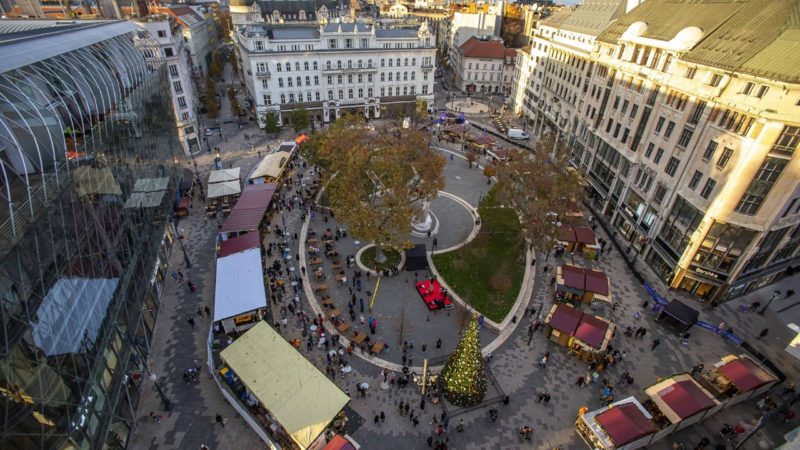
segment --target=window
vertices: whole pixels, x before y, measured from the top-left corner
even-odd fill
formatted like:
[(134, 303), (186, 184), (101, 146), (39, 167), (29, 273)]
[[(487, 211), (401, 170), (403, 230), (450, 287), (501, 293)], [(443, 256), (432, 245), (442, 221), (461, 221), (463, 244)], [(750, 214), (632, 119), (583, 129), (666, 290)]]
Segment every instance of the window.
[(339, 74), (338, 76), (337, 74), (337, 82), (338, 84), (342, 84), (343, 82), (343, 75)]
[(368, 48), (368, 39), (366, 38), (361, 38), (361, 48)]
[(606, 128), (606, 133), (609, 133), (613, 125), (613, 121), (612, 119), (608, 119), (607, 125)]
[(621, 111), (621, 114), (625, 115), (627, 111), (629, 106), (629, 101), (627, 100), (626, 99), (623, 103)]
[(285, 68), (286, 72), (290, 72), (291, 70), (291, 66), (289, 62), (286, 62), (285, 64)]
[(268, 80), (266, 79), (261, 79), (262, 87), (262, 89), (268, 89)]
[(163, 30), (158, 30), (157, 34), (159, 38), (165, 38), (166, 36), (166, 32)]
[(761, 86), (760, 86), (755, 96), (758, 98), (763, 98), (767, 93), (770, 87), (763, 85)]
[(393, 66), (393, 62), (392, 58), (389, 58), (388, 61), (388, 67), (392, 67)]
[(358, 74), (357, 77), (358, 83), (362, 83), (363, 81), (363, 76), (362, 74)]
[(415, 72), (412, 71), (410, 75), (411, 75), (411, 80), (414, 81), (415, 79)]
[(300, 64), (301, 63), (297, 62), (295, 64), (295, 69), (296, 71), (300, 71), (301, 70), (300, 68)]
[(381, 97), (385, 96), (385, 89), (386, 88), (382, 87), (380, 89), (380, 95)]
[(326, 70), (331, 70), (332, 68), (331, 61), (327, 61), (326, 64)]
[(710, 79), (708, 84), (714, 87), (718, 87), (720, 84), (722, 80), (722, 75), (718, 74), (713, 74)]
[(314, 85), (319, 85), (319, 76), (316, 76), (315, 74), (314, 79)]
[(347, 78), (347, 82), (350, 84), (354, 83), (353, 82), (353, 76), (352, 74), (348, 74)]
[(653, 199), (656, 204), (661, 204), (663, 201), (665, 197), (667, 192), (667, 188), (663, 185), (660, 183), (658, 183), (655, 191)]
[(696, 170), (693, 175), (688, 185), (689, 189), (694, 190), (698, 185), (703, 176), (702, 172)]
[(264, 49), (263, 41), (258, 40), (256, 41), (255, 42), (255, 47), (256, 51), (263, 51)]
[(789, 161), (778, 157), (768, 156), (764, 161), (735, 208), (737, 212), (748, 215), (755, 215), (773, 186), (782, 173)]
[(638, 111), (638, 105), (634, 104), (631, 109), (630, 116), (631, 120), (635, 118)]
[(654, 131), (654, 134), (656, 134), (660, 133), (662, 129), (665, 122), (665, 118), (663, 117), (659, 117)]
[(289, 93), (289, 103), (294, 103), (295, 101), (295, 97), (293, 93)]
[(287, 85), (288, 87), (292, 87), (293, 86), (293, 82), (291, 77), (288, 77), (286, 81), (287, 81)]
[(416, 58), (414, 58), (416, 57), (412, 58), (412, 62), (411, 64), (412, 66), (416, 66)]
[(771, 153), (780, 154), (786, 156), (791, 156), (800, 143), (800, 127), (784, 126), (783, 130), (771, 149)]
[(308, 62), (304, 62), (304, 70), (307, 71), (309, 70), (309, 64)]
[(327, 84), (329, 85), (333, 84), (333, 79), (331, 75), (328, 75), (326, 79), (327, 79)]
[(388, 80), (389, 82), (393, 81), (393, 73), (389, 72), (388, 75)]
[(281, 94), (280, 97), (280, 103), (282, 104), (286, 103), (286, 101), (285, 94)]
[(614, 110), (618, 109), (620, 102), (621, 99), (620, 96), (616, 96), (615, 100), (612, 107)]
[(716, 181), (710, 178), (709, 178), (703, 188), (700, 194), (704, 199), (708, 199), (716, 185)]
[(688, 67), (684, 75), (685, 78), (689, 79), (693, 79), (695, 76), (696, 72), (696, 68), (694, 67)]
[(305, 79), (305, 84), (306, 86), (310, 86), (311, 85), (310, 80), (310, 76), (306, 76)]
[(169, 65), (169, 72), (171, 77), (175, 78), (179, 76), (179, 73), (177, 65)]
[(177, 97), (177, 102), (179, 106), (181, 109), (185, 109), (188, 107), (186, 102), (185, 97), (181, 96), (182, 97)]
[(352, 67), (352, 60), (348, 60), (347, 63), (347, 67), (348, 69), (352, 69), (353, 65)]
[(342, 61), (340, 60), (338, 61), (337, 62), (337, 69), (342, 69)]
[(312, 96), (311, 92), (307, 92), (306, 95), (306, 100), (309, 102), (313, 101), (312, 100)]
[(716, 164), (719, 169), (724, 169), (728, 163), (733, 153), (733, 149), (732, 149), (725, 147), (723, 150), (721, 155)]
[(381, 73), (380, 76), (380, 80), (381, 82), (385, 82), (385, 73)]
[(318, 63), (319, 62), (315, 61), (313, 63), (313, 70), (318, 70)]
[(328, 47), (329, 49), (333, 49), (337, 48), (336, 41), (336, 39), (329, 39), (328, 42)]
[(354, 98), (353, 93), (353, 89), (348, 89), (348, 99), (352, 99)]
[(278, 78), (278, 85), (281, 89), (282, 88), (284, 87), (284, 83), (282, 78)]
[(272, 95), (266, 94), (264, 95), (263, 96), (263, 100), (265, 105), (272, 105), (271, 96)]
[(621, 128), (621, 124), (619, 123), (617, 123), (615, 127), (614, 133), (613, 136), (615, 138), (617, 138), (619, 134)]
[(173, 84), (173, 88), (176, 94), (177, 92), (178, 94), (183, 92), (183, 89), (180, 81), (174, 81)]
[(344, 94), (343, 90), (340, 89), (338, 92), (338, 98), (339, 100), (343, 100), (344, 98)]
[(648, 145), (645, 154), (645, 158), (650, 158), (653, 152), (654, 148), (655, 147), (653, 143), (648, 143)]
[(368, 88), (367, 93), (368, 98), (372, 98), (373, 96), (373, 88), (369, 87), (371, 88)]
[(710, 141), (704, 153), (702, 158), (706, 161), (710, 161), (713, 157), (718, 145), (715, 141)]
[(328, 99), (330, 100), (334, 100), (334, 94), (333, 90), (328, 90)]
[(661, 159), (662, 159), (664, 152), (665, 151), (661, 148), (658, 148), (655, 156), (654, 161), (656, 164), (659, 164)]
[(169, 47), (167, 48), (165, 48), (164, 51), (166, 57), (172, 57), (174, 56), (174, 52), (173, 48)]
[(422, 86), (422, 94), (424, 95), (428, 93), (428, 85), (426, 84)]
[(678, 146), (683, 148), (687, 148), (687, 147), (690, 142), (693, 135), (694, 130), (688, 127), (684, 127), (682, 132), (678, 141)]
[(345, 38), (345, 48), (349, 49), (352, 48), (353, 48), (353, 43), (351, 38), (347, 38), (346, 40)]
[(380, 61), (380, 67), (385, 67), (385, 61), (386, 60), (382, 59)]
[(675, 122), (671, 121), (670, 121), (667, 126), (667, 128), (664, 135), (666, 139), (667, 138), (670, 138), (672, 133), (673, 133), (675, 126)]
[(623, 144), (627, 142), (629, 135), (630, 129), (626, 127), (623, 133), (623, 135), (621, 141)]
[(680, 163), (678, 159), (674, 157), (670, 157), (670, 158), (665, 169), (665, 171), (669, 176), (674, 177), (674, 175)]
[(367, 79), (368, 83), (372, 83), (373, 81), (373, 76), (370, 72), (370, 74), (367, 74)]
[(750, 95), (754, 87), (754, 83), (749, 81), (747, 81), (741, 92), (742, 94), (746, 95)]
[(409, 62), (408, 58), (404, 58), (404, 64), (402, 65), (407, 66), (408, 66), (408, 60)]

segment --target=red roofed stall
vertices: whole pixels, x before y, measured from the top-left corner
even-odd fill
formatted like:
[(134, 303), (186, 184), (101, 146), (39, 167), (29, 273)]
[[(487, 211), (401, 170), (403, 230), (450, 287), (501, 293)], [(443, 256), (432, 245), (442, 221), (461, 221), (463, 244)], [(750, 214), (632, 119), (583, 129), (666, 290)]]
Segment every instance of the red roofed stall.
[(591, 228), (584, 226), (579, 226), (575, 227), (568, 225), (562, 225), (557, 233), (557, 238), (559, 245), (563, 246), (567, 252), (571, 252), (575, 251), (579, 252), (588, 259), (595, 259), (598, 251), (600, 248), (595, 235)]
[(574, 307), (564, 304), (554, 304), (545, 320), (545, 328), (547, 335), (552, 341), (569, 348), (571, 353), (586, 361), (601, 361), (617, 327), (612, 323), (599, 317), (583, 313)]
[(260, 230), (265, 218), (265, 214), (277, 189), (277, 184), (248, 184), (220, 229), (222, 241), (240, 234)]
[(653, 423), (652, 418), (642, 404), (633, 397), (629, 397), (606, 407), (579, 415), (576, 421), (576, 428), (579, 434), (591, 448), (603, 450), (632, 450), (647, 446), (651, 441), (657, 429)]
[(607, 276), (602, 272), (566, 264), (556, 268), (556, 299), (560, 301), (568, 302), (579, 307), (582, 304), (591, 304), (596, 301), (601, 301), (609, 304), (612, 300), (609, 281)]
[(258, 231), (253, 231), (228, 239), (219, 243), (218, 258), (223, 258), (232, 254), (239, 253), (254, 248), (258, 248), (260, 244), (260, 237)]
[(644, 404), (653, 417), (655, 423), (661, 428), (654, 439), (659, 439), (666, 435), (699, 422), (712, 415), (722, 407), (719, 401), (715, 399), (713, 394), (707, 390), (688, 374), (680, 374), (661, 381), (645, 389), (645, 393), (650, 399)]
[(753, 359), (746, 355), (727, 355), (708, 372), (703, 374), (703, 381), (716, 395), (719, 400), (725, 403), (726, 407), (748, 399), (755, 398), (768, 390), (779, 381), (777, 377)]

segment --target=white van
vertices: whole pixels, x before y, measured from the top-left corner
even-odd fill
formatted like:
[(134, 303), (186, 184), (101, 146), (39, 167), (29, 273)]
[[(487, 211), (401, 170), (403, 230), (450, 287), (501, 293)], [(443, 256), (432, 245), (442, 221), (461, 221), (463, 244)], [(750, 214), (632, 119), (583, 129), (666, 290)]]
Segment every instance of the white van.
[(507, 135), (508, 138), (518, 140), (525, 140), (529, 139), (529, 135), (522, 130), (520, 129), (512, 128), (508, 130)]

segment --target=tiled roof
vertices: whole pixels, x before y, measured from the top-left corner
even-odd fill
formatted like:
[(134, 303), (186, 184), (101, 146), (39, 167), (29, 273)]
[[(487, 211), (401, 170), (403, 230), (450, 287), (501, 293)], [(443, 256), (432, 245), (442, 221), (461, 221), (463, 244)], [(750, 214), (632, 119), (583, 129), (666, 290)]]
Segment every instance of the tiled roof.
[(472, 37), (460, 46), (463, 57), (474, 58), (504, 59), (506, 50), (501, 40), (496, 40), (484, 41), (474, 37)]
[(648, 0), (614, 22), (598, 37), (599, 41), (615, 43), (634, 22), (644, 22), (647, 26), (641, 37), (670, 41), (681, 31), (689, 27), (697, 27), (704, 33), (698, 43), (680, 58), (686, 61), (732, 71), (737, 71), (787, 82), (800, 82), (800, 55), (797, 50), (800, 46), (800, 0), (732, 0), (725, 2), (717, 0), (697, 0), (690, 2), (679, 2), (671, 0)]

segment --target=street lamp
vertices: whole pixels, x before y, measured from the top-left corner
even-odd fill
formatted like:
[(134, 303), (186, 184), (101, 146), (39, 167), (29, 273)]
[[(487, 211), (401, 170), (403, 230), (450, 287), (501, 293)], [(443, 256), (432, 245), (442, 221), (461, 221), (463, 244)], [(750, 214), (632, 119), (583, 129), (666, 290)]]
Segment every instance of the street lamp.
[(775, 290), (772, 296), (765, 306), (759, 311), (758, 312), (759, 315), (764, 315), (764, 314), (772, 302), (780, 295), (780, 291), (776, 290)]
[(462, 154), (465, 150), (465, 139), (468, 127), (468, 121), (464, 119), (462, 132), (461, 147)]
[[(183, 236), (179, 230), (179, 241), (183, 254), (184, 258), (184, 262), (187, 269), (191, 268), (192, 266), (191, 262), (189, 258), (183, 242), (184, 237)], [(177, 224), (176, 222), (176, 226), (177, 228)]]

